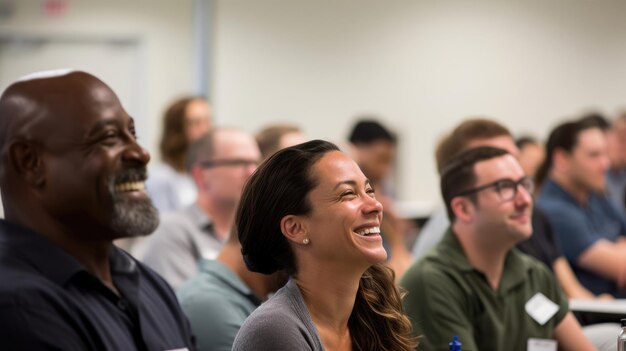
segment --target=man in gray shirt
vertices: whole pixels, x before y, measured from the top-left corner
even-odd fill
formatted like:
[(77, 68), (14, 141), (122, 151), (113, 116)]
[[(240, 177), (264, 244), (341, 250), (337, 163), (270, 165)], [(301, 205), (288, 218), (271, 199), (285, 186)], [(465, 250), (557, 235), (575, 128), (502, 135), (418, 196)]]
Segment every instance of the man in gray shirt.
[(192, 206), (164, 217), (159, 227), (145, 243), (134, 252), (142, 261), (162, 275), (175, 290), (186, 280), (192, 277), (198, 270), (198, 262), (200, 258), (214, 259), (226, 240), (232, 226), (237, 205), (243, 186), (258, 164), (261, 157), (256, 140), (249, 134), (238, 129), (218, 128), (211, 131), (191, 145), (188, 158), (188, 166), (198, 189), (198, 198)]

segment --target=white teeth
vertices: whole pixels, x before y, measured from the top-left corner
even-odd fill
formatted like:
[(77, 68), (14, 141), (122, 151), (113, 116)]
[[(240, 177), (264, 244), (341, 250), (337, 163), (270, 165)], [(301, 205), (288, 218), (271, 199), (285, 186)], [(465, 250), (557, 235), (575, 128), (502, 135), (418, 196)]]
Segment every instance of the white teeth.
[(356, 232), (358, 235), (365, 236), (369, 234), (380, 234), (380, 227), (369, 227), (371, 228), (367, 228), (357, 231), (359, 232)]
[(115, 191), (119, 193), (122, 192), (137, 191), (141, 191), (145, 190), (145, 185), (143, 181), (136, 181), (132, 182), (128, 182), (122, 183), (115, 185)]

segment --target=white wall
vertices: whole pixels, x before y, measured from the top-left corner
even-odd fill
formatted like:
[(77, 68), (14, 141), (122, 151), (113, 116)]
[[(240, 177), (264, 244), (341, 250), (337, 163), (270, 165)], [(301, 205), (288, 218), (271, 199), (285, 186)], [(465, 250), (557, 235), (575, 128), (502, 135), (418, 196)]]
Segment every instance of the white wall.
[[(96, 73), (119, 94), (125, 107), (132, 107), (134, 116), (142, 122), (139, 130), (140, 142), (152, 152), (153, 160), (158, 159), (157, 147), (161, 129), (161, 117), (166, 105), (179, 95), (191, 93), (193, 88), (192, 0), (106, 0), (67, 0), (67, 12), (59, 16), (46, 16), (43, 8), (44, 0), (21, 0), (12, 2), (14, 6), (10, 16), (0, 19), (0, 34), (4, 37), (25, 38), (42, 38), (72, 46), (73, 50), (79, 51), (81, 42), (85, 47), (110, 40), (131, 40), (138, 45), (138, 62), (129, 72), (133, 87), (115, 85), (120, 81), (114, 74), (126, 74), (127, 67), (119, 67), (120, 63), (103, 55), (102, 62), (95, 63), (93, 55), (76, 58), (74, 54), (67, 61), (87, 68), (108, 65), (109, 69)], [(0, 86), (5, 86), (23, 72), (13, 72), (0, 76)], [(35, 69), (54, 68), (41, 57)]]
[[(400, 199), (434, 201), (438, 200), (438, 188), (432, 153), (437, 139), (465, 117), (473, 115), (491, 116), (506, 124), (515, 132), (530, 132), (542, 138), (559, 119), (596, 107), (610, 114), (623, 105), (626, 85), (626, 22), (622, 18), (626, 10), (626, 1), (607, 1), (597, 2), (570, 0), (489, 1), (359, 0), (201, 0), (214, 3), (213, 34), (208, 41), (213, 44), (209, 79), (218, 122), (256, 131), (265, 124), (276, 120), (298, 122), (311, 137), (343, 141), (354, 117), (358, 113), (378, 113), (401, 137), (397, 188)], [(94, 38), (131, 38), (139, 43), (139, 65), (135, 70), (138, 93), (128, 102), (146, 122), (140, 133), (141, 141), (152, 153), (155, 160), (163, 109), (177, 95), (192, 91), (194, 84), (192, 25), (192, 0), (68, 0), (68, 13), (59, 17), (46, 17), (43, 12), (41, 0), (14, 0), (13, 16), (0, 17), (0, 37), (10, 34)], [(0, 77), (0, 85), (13, 78)], [(123, 93), (128, 87), (113, 87)]]
[(506, 1), (326, 0), (306, 1), (284, 0), (216, 0), (213, 92), (218, 116), (232, 124), (245, 125), (253, 131), (275, 119), (300, 123), (311, 137), (341, 141), (347, 134), (354, 115), (366, 112), (379, 114), (400, 134), (399, 197), (405, 200), (437, 201), (439, 197), (433, 155), (434, 146), (439, 137), (465, 117), (475, 115), (490, 116), (506, 124), (514, 133), (529, 132), (545, 139), (550, 128), (561, 119), (593, 107), (609, 113), (624, 105), (626, 88), (626, 2), (554, 1)]

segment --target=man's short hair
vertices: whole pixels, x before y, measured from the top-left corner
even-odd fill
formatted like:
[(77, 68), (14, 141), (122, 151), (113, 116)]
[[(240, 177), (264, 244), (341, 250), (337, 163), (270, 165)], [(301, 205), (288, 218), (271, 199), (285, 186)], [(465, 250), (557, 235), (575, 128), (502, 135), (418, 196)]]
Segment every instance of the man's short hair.
[(286, 134), (295, 133), (302, 133), (298, 126), (290, 124), (276, 124), (267, 127), (258, 132), (255, 137), (263, 158), (266, 159), (280, 149), (281, 138)]
[[(441, 193), (444, 200), (449, 220), (452, 223), (456, 218), (451, 207), (451, 201), (461, 193), (473, 187), (476, 181), (476, 176), (474, 166), (476, 163), (509, 154), (506, 150), (488, 146), (482, 146), (469, 149), (464, 151), (452, 158), (442, 172), (440, 183)], [(468, 196), (475, 202), (475, 194)]]
[(452, 158), (467, 148), (469, 143), (478, 139), (485, 139), (503, 136), (513, 136), (508, 129), (495, 121), (483, 118), (473, 118), (464, 121), (460, 124), (449, 134), (441, 140), (436, 149), (436, 158), (437, 168), (440, 174)]
[(585, 117), (578, 120), (565, 122), (560, 124), (552, 130), (546, 143), (546, 156), (542, 164), (538, 169), (535, 177), (536, 183), (540, 186), (545, 182), (553, 165), (553, 159), (555, 151), (559, 149), (564, 151), (569, 154), (574, 150), (578, 143), (578, 137), (584, 130), (595, 128), (603, 130), (599, 124), (597, 119)]

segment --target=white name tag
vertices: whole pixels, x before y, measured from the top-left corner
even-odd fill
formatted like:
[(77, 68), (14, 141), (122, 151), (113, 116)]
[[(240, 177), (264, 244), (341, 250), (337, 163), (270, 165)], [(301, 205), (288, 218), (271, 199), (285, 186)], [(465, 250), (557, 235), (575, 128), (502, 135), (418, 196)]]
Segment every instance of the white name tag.
[(557, 351), (557, 341), (555, 340), (546, 339), (530, 338), (527, 343), (527, 351)]
[(529, 299), (525, 305), (525, 310), (535, 321), (541, 325), (543, 325), (558, 312), (559, 306), (553, 302), (541, 293), (536, 293), (533, 297)]

